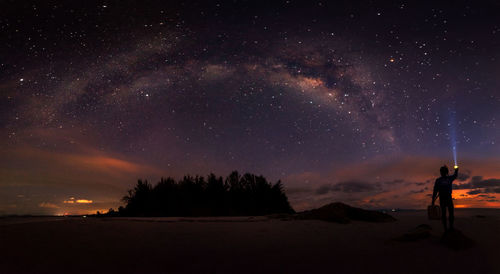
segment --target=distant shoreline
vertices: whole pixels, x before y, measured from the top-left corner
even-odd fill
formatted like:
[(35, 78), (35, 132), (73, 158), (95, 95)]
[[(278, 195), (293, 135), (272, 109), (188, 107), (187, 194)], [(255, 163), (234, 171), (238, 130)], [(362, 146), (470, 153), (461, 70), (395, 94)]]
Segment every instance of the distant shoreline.
[[(89, 214), (67, 215), (38, 215), (32, 214), (34, 215), (28, 214), (19, 215), (13, 214), (9, 214), (5, 215), (0, 215), (0, 218), (29, 218), (33, 217), (42, 218), (70, 217), (81, 217), (85, 216), (90, 217), (96, 217), (96, 214)], [(250, 215), (246, 216), (163, 216), (165, 217), (160, 216), (156, 217), (140, 216), (136, 216), (133, 218), (214, 218), (218, 217), (222, 218), (237, 217), (264, 217), (269, 215)], [(478, 207), (472, 208), (455, 208), (455, 211), (480, 210), (500, 210), (500, 208), (486, 207), (480, 208), (482, 207)], [(412, 212), (425, 211), (428, 209), (396, 209), (395, 213), (396, 212)], [(368, 209), (370, 210), (383, 212), (384, 211), (390, 214), (392, 209)], [(115, 216), (101, 216), (106, 217), (112, 218)]]

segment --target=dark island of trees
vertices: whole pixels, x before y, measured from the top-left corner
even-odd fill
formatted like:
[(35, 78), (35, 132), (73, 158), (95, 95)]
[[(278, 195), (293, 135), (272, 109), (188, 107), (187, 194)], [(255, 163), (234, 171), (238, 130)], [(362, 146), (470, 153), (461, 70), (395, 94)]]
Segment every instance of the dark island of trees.
[(281, 213), (294, 213), (283, 188), (281, 181), (271, 184), (265, 177), (247, 173), (242, 176), (236, 171), (234, 171), (224, 179), (211, 174), (205, 178), (201, 176), (185, 176), (180, 180), (176, 181), (172, 178), (163, 178), (154, 186), (146, 181), (139, 180), (134, 188), (128, 191), (128, 195), (122, 198), (126, 205), (119, 208), (118, 212), (110, 210), (107, 215), (118, 216), (251, 216)]

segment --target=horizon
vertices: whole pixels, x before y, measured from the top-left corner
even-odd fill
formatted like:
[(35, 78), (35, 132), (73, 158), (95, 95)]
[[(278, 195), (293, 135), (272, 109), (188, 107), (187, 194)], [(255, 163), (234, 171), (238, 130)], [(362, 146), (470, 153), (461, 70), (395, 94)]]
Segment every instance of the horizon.
[(215, 174), (224, 177), (234, 170), (262, 175), (273, 183), (281, 180), (291, 206), (298, 212), (337, 202), (368, 209), (402, 208), (420, 210), (430, 204), (434, 182), (442, 165), (459, 166), (459, 176), (454, 182), (453, 196), (456, 208), (500, 208), (500, 78), (500, 41), (499, 4), (462, 1), (447, 3), (349, 1), (333, 3), (300, 1), (199, 3), (192, 1), (146, 3), (89, 1), (74, 2), (4, 1), (0, 6), (1, 47), (0, 98), (0, 215), (93, 214), (122, 206), (121, 200), (139, 179), (155, 184), (162, 178)]
[[(0, 215), (0, 218), (19, 217), (25, 218), (34, 217), (89, 217), (93, 217), (100, 216), (96, 213), (89, 212), (89, 214), (70, 214), (42, 215), (20, 214), (14, 214)], [(396, 212), (419, 211), (427, 211), (427, 208), (363, 208), (365, 209), (382, 212), (389, 214), (389, 215)], [(223, 215), (219, 216), (175, 216), (153, 217), (140, 217), (141, 218), (184, 218), (188, 219), (195, 218), (213, 218), (250, 217), (261, 216), (259, 215), (238, 216), (226, 215), (228, 216)], [(459, 207), (454, 210), (500, 210), (500, 208), (496, 207)], [(126, 216), (117, 216), (120, 218), (138, 218), (138, 217)], [(100, 218), (108, 217), (102, 211)], [(308, 210), (302, 211), (297, 211), (297, 213), (301, 213)], [(113, 218), (117, 218), (115, 215), (112, 219)]]

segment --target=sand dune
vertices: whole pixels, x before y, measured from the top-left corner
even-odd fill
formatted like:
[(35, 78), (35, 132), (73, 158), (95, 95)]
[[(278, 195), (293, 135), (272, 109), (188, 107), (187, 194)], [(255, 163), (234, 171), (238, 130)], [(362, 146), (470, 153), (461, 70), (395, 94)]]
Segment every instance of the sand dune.
[[(439, 221), (427, 221), (426, 211), (398, 212), (392, 214), (398, 221), (385, 223), (375, 223), (354, 221), (348, 224), (342, 224), (313, 220), (283, 220), (260, 217), (176, 218), (67, 218), (61, 221), (11, 222), (8, 218), (0, 219), (0, 273), (194, 273), (414, 273), (500, 273), (500, 267), (498, 263), (500, 240), (500, 210), (479, 209), (475, 210), (457, 209), (456, 227), (474, 241), (474, 245), (458, 250), (450, 248), (441, 242), (442, 229)], [(414, 232), (427, 230), (429, 235), (405, 241), (400, 240), (403, 235)]]

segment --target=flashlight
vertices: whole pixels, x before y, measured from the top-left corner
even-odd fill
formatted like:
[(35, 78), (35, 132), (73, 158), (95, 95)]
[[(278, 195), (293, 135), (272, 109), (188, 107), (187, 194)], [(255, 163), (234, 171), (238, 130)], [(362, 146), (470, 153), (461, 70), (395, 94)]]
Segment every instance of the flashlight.
[(458, 165), (456, 165), (455, 164), (454, 169), (458, 169)]

